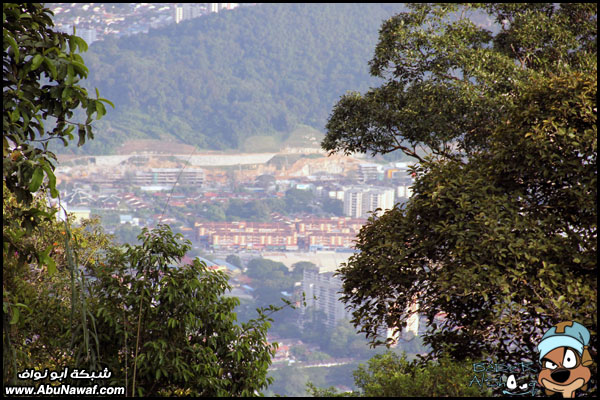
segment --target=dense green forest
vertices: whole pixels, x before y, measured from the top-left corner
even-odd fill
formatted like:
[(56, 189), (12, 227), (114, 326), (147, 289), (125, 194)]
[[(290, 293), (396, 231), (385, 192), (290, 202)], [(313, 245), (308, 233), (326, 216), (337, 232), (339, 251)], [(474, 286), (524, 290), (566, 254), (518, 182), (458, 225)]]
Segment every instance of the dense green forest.
[(67, 150), (94, 153), (108, 153), (125, 140), (139, 138), (169, 138), (204, 148), (252, 150), (252, 136), (269, 135), (282, 141), (299, 124), (305, 124), (322, 131), (333, 104), (348, 90), (365, 90), (378, 83), (369, 74), (368, 67), (381, 23), (402, 9), (400, 4), (263, 4), (204, 16), (137, 35), (94, 42), (84, 56), (90, 71), (89, 78), (83, 83), (90, 88), (98, 88), (104, 97), (111, 99), (117, 108), (97, 123), (98, 138), (84, 148)]

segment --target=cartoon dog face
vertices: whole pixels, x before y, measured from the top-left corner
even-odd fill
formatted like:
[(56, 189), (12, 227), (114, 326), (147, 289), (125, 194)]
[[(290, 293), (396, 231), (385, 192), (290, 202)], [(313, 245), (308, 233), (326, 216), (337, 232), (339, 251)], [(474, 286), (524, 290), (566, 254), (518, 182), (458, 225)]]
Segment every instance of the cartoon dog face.
[(574, 397), (575, 391), (579, 389), (587, 390), (586, 385), (591, 376), (590, 369), (582, 364), (581, 358), (577, 351), (569, 347), (559, 347), (545, 354), (541, 361), (542, 369), (538, 376), (538, 383), (544, 388), (547, 395), (555, 393), (562, 393), (564, 397)]

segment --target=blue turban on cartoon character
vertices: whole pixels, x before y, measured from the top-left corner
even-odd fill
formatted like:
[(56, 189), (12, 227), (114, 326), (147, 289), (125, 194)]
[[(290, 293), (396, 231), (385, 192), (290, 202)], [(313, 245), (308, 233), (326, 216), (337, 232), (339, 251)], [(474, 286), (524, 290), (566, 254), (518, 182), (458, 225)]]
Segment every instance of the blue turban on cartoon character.
[(575, 391), (579, 389), (586, 390), (591, 374), (589, 367), (593, 362), (588, 350), (590, 334), (587, 328), (578, 322), (569, 321), (556, 324), (546, 332), (538, 345), (539, 359), (542, 369), (538, 376), (538, 383), (545, 388), (545, 394), (550, 395), (557, 393), (562, 393), (563, 397), (574, 397)]

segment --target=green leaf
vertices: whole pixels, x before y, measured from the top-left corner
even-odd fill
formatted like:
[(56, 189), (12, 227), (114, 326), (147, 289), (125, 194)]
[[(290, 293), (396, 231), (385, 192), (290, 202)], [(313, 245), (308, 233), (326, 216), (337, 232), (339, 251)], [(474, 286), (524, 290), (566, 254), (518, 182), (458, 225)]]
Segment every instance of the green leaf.
[(73, 36), (74, 41), (76, 42), (81, 52), (87, 52), (88, 48), (88, 45), (85, 40), (80, 37), (77, 36)]
[(43, 57), (43, 61), (46, 66), (47, 66), (51, 73), (51, 77), (55, 80), (57, 79), (57, 72), (56, 67), (53, 62), (52, 60), (47, 57)]
[(55, 274), (57, 271), (56, 264), (54, 260), (50, 257), (47, 255), (45, 255), (43, 259), (43, 264), (47, 266), (47, 270), (49, 275), (51, 276)]
[(43, 171), (42, 167), (37, 166), (39, 167), (36, 167), (32, 176), (29, 186), (29, 191), (32, 192), (37, 192), (42, 182), (43, 178)]
[(80, 76), (81, 75), (85, 77), (87, 77), (88, 72), (88, 68), (82, 63), (77, 61), (72, 61), (71, 63), (75, 68), (78, 72)]
[(54, 273), (56, 273), (56, 264), (50, 255), (50, 253), (52, 250), (54, 246), (53, 245), (49, 245), (45, 250), (38, 254), (39, 261), (41, 265), (46, 265), (48, 268), (48, 273), (51, 277)]
[(86, 134), (85, 125), (81, 124), (78, 124), (78, 130), (79, 140), (77, 145), (78, 147), (82, 146), (85, 142), (85, 136)]
[(102, 98), (98, 98), (99, 101), (104, 102), (110, 105), (113, 109), (115, 108), (114, 104), (110, 101), (106, 99)]
[(15, 61), (18, 63), (20, 60), (20, 55), (17, 43), (16, 42), (13, 37), (5, 32), (3, 38), (7, 40), (13, 50)]
[(104, 106), (100, 101), (96, 101), (96, 107), (97, 117), (96, 119), (98, 120), (103, 117), (106, 113), (106, 110)]
[(67, 67), (67, 77), (66, 82), (65, 82), (67, 86), (71, 86), (73, 84), (75, 76), (75, 74), (73, 66), (69, 64)]
[(19, 321), (20, 313), (18, 308), (14, 307), (12, 309), (13, 314), (9, 324), (13, 325), (17, 323)]
[[(71, 132), (74, 130), (75, 126), (73, 125), (69, 125), (64, 132), (64, 135), (69, 137), (70, 140), (74, 140), (72, 139), (74, 138)], [(66, 145), (66, 142), (65, 143)]]
[(33, 57), (30, 69), (31, 71), (35, 71), (41, 64), (42, 63), (44, 58), (43, 57), (41, 54), (37, 54)]
[(18, 121), (20, 117), (20, 114), (18, 108), (15, 108), (10, 114), (10, 121), (14, 123)]
[(61, 97), (63, 101), (64, 102), (68, 101), (68, 100), (70, 96), (72, 91), (71, 87), (68, 86), (63, 89)]
[(69, 50), (72, 54), (73, 53), (77, 50), (76, 49), (77, 44), (75, 43), (74, 36), (70, 36), (68, 39), (69, 45)]
[(54, 198), (58, 197), (59, 193), (57, 189), (56, 188), (56, 178), (50, 166), (46, 163), (42, 165), (42, 167), (46, 173), (46, 174), (48, 178), (48, 186), (50, 190), (51, 194), (51, 197)]
[(94, 138), (92, 127), (91, 125), (86, 125), (87, 137), (88, 140), (93, 140)]

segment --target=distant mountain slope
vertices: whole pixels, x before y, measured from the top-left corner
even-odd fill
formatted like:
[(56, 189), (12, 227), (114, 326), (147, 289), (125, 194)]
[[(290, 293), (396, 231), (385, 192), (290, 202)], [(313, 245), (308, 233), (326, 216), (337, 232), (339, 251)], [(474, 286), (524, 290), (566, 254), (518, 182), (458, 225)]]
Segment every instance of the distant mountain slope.
[(335, 102), (348, 90), (363, 91), (377, 84), (368, 74), (368, 62), (372, 56), (382, 21), (403, 10), (400, 4), (310, 4), (265, 4), (212, 14), (138, 35), (95, 42), (83, 57), (90, 70), (86, 87), (98, 87), (102, 96), (114, 102), (117, 110), (108, 110), (108, 115), (98, 122), (96, 139), (81, 149), (90, 152), (108, 152), (127, 139), (146, 139), (171, 138), (203, 148), (220, 149), (240, 148), (251, 136), (270, 135), (282, 140), (300, 123), (322, 130)]

